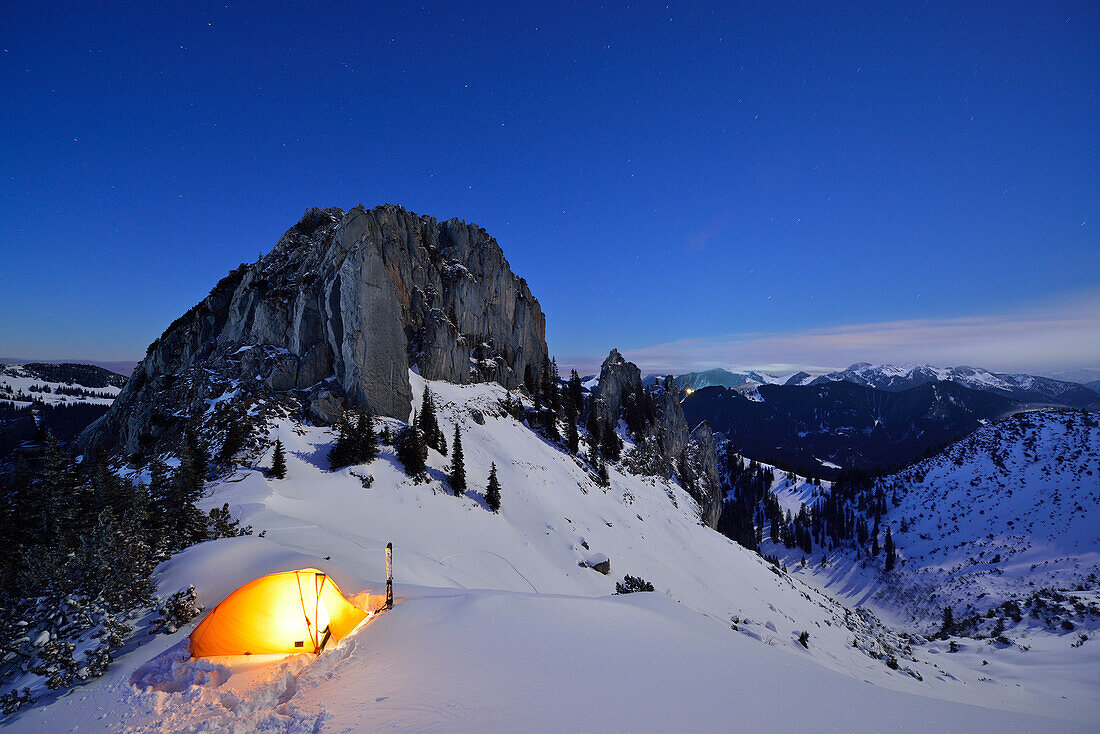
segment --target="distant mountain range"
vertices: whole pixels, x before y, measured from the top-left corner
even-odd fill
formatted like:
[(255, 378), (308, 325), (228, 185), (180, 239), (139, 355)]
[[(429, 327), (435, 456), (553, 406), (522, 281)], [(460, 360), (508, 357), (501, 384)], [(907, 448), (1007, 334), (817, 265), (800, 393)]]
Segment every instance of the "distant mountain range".
[(751, 389), (714, 386), (694, 391), (684, 398), (681, 404), (689, 427), (706, 419), (714, 431), (724, 434), (747, 456), (813, 476), (833, 477), (841, 467), (869, 470), (903, 466), (948, 443), (963, 437), (984, 425), (1024, 408), (1026, 403), (990, 390), (973, 389), (951, 381), (931, 381), (906, 389), (887, 390), (842, 380), (828, 380), (812, 385), (759, 385)]
[[(1100, 380), (1087, 384), (1032, 375), (1001, 373), (965, 366), (946, 368), (927, 365), (873, 365), (869, 363), (856, 363), (843, 370), (815, 376), (803, 372), (782, 376), (756, 371), (734, 372), (719, 368), (676, 376), (677, 386), (682, 390), (696, 390), (716, 386), (739, 389), (744, 392), (760, 385), (823, 385), (835, 382), (845, 382), (891, 392), (898, 392), (934, 382), (952, 383), (975, 390), (992, 393), (1027, 405), (1051, 405), (1065, 407), (1100, 408)], [(651, 384), (658, 376), (653, 375), (645, 379)]]

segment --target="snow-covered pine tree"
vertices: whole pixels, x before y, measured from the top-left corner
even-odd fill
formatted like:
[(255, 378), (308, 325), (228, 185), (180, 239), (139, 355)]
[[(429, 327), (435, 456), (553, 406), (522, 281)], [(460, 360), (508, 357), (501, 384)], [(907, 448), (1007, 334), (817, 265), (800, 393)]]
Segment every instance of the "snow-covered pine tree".
[(285, 459), (284, 449), (280, 439), (277, 438), (275, 444), (271, 470), (271, 476), (276, 479), (285, 479), (287, 470)]
[(466, 477), (464, 463), (464, 458), (459, 427), (456, 422), (452, 446), (453, 451), (451, 461), (451, 467), (449, 479), (449, 484), (452, 491), (455, 496), (461, 496), (466, 490)]
[(437, 450), (442, 454), (446, 453), (445, 439), (439, 426), (434, 401), (434, 396), (426, 386), (423, 391), (421, 410), (415, 423), (423, 435), (424, 440), (428, 446)]
[(418, 481), (426, 475), (427, 445), (420, 429), (415, 424), (406, 427), (398, 435), (395, 441), (397, 457), (404, 467), (406, 474)]
[(353, 457), (354, 429), (347, 415), (343, 413), (334, 426), (337, 436), (327, 455), (330, 465), (330, 469), (334, 471), (354, 463)]
[(371, 463), (377, 456), (379, 451), (377, 437), (374, 427), (374, 418), (367, 410), (359, 410), (356, 414), (356, 419), (352, 444), (353, 450), (353, 464)]
[(497, 476), (497, 471), (495, 462), (491, 464), (491, 468), (487, 483), (485, 498), (487, 505), (492, 512), (498, 513), (501, 506), (501, 498), (500, 485)]

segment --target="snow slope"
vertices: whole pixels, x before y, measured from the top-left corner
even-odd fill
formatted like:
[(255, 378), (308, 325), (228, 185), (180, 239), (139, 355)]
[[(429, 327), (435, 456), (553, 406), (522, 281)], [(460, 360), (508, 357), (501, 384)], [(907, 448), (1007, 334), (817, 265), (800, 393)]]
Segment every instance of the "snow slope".
[[(942, 452), (880, 481), (889, 501), (881, 526), (889, 527), (898, 546), (899, 564), (889, 575), (883, 571), (883, 555), (873, 558), (849, 548), (829, 549), (824, 568), (814, 557), (804, 569), (795, 563), (800, 554), (766, 540), (761, 549), (786, 560), (793, 575), (848, 604), (866, 607), (888, 622), (917, 634), (938, 631), (944, 607), (951, 606), (956, 620), (969, 617), (976, 621), (955, 642), (959, 653), (947, 655), (948, 642), (929, 642), (922, 651), (981, 670), (1016, 661), (1034, 672), (1021, 686), (1044, 690), (1053, 698), (1075, 687), (1086, 696), (1100, 678), (1100, 653), (1094, 640), (1100, 632), (1100, 531), (1095, 515), (1100, 498), (1100, 414), (1077, 411), (1040, 411), (1024, 413), (982, 428)], [(784, 507), (795, 508), (808, 499), (805, 484), (778, 479), (774, 490)], [(1018, 605), (1018, 619), (1004, 604)]]
[[(11, 731), (267, 731), (362, 731), (384, 728), (421, 731), (668, 731), (795, 727), (807, 731), (881, 731), (887, 729), (994, 731), (1014, 730), (1087, 731), (1100, 722), (1100, 707), (1087, 684), (1065, 687), (1056, 695), (1034, 684), (1027, 661), (993, 660), (994, 669), (931, 652), (843, 606), (698, 523), (695, 502), (676, 484), (612, 472), (611, 488), (594, 485), (585, 466), (508, 416), (498, 406), (505, 393), (499, 386), (431, 383), (446, 436), (461, 423), (470, 491), (460, 499), (446, 493), (442, 480), (446, 459), (431, 453), (431, 481), (416, 485), (401, 472), (388, 446), (373, 464), (329, 472), (325, 458), (332, 432), (281, 418), (270, 427), (288, 449), (288, 479), (277, 482), (248, 467), (212, 485), (209, 506), (225, 503), (265, 535), (203, 543), (178, 555), (158, 571), (163, 594), (194, 583), (209, 608), (235, 588), (263, 573), (312, 566), (327, 571), (346, 592), (380, 589), (384, 574), (383, 546), (393, 541), (397, 605), (321, 656), (230, 665), (185, 659), (182, 635), (146, 637), (104, 677), (48, 705), (23, 712), (9, 725)], [(503, 499), (499, 516), (486, 511), (482, 491), (491, 461), (498, 467)], [(610, 596), (616, 579), (627, 573), (651, 580), (658, 593)], [(586, 567), (609, 558), (610, 577)], [(411, 373), (414, 395), (420, 395), (424, 381)], [(1081, 670), (1068, 667), (1055, 680), (1079, 676)], [(796, 641), (801, 631), (809, 631), (808, 648)], [(793, 691), (799, 706), (785, 702)]]
[[(110, 405), (121, 390), (121, 384), (107, 384), (102, 386), (88, 387), (76, 382), (60, 382), (44, 380), (32, 370), (22, 365), (0, 365), (0, 400), (10, 401), (19, 407), (30, 404), (32, 400), (40, 401), (49, 404), (59, 404), (86, 403), (104, 405)], [(93, 397), (58, 394), (58, 388), (82, 388), (94, 394)], [(50, 393), (29, 390), (32, 386), (37, 388), (50, 387)], [(123, 377), (117, 376), (121, 382)]]

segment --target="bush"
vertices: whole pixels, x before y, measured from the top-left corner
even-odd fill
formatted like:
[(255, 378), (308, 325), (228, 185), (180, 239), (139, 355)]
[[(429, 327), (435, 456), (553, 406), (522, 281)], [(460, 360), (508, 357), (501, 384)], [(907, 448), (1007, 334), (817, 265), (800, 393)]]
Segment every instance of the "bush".
[(635, 577), (630, 575), (624, 575), (624, 582), (616, 582), (616, 594), (624, 594), (640, 592), (653, 592), (654, 588), (653, 584), (639, 577)]
[(5, 694), (0, 695), (0, 713), (9, 714), (16, 712), (21, 706), (32, 704), (34, 701), (29, 688), (23, 688), (21, 692), (14, 689)]
[(803, 647), (808, 649), (808, 641), (810, 636), (807, 630), (803, 630), (798, 637), (798, 641)]
[(157, 609), (159, 618), (153, 621), (153, 632), (163, 632), (170, 635), (195, 618), (203, 611), (203, 607), (198, 605), (194, 585), (170, 595)]

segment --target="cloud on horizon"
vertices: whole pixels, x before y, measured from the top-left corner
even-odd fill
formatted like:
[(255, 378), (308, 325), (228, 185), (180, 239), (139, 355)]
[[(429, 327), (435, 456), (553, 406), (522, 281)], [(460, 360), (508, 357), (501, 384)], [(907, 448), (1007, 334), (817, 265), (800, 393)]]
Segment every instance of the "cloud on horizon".
[[(969, 365), (993, 370), (1039, 373), (1060, 370), (1100, 366), (1100, 292), (1065, 303), (984, 316), (937, 319), (920, 319), (854, 324), (783, 334), (738, 333), (714, 338), (688, 338), (624, 352), (645, 373), (681, 373), (717, 367), (767, 370), (775, 372), (824, 371), (843, 368), (855, 362), (890, 363), (927, 363), (939, 366)], [(603, 357), (564, 359), (562, 363), (588, 373), (598, 371)]]

